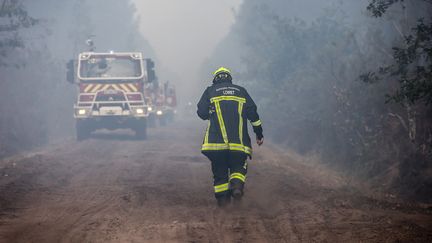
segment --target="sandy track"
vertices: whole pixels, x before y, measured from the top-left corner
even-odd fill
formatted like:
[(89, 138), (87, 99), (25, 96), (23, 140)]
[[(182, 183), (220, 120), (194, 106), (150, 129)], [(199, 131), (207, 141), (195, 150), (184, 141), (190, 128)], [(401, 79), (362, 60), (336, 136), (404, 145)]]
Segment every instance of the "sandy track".
[(151, 130), (147, 141), (135, 141), (127, 135), (113, 135), (99, 134), (94, 138), (80, 143), (72, 142), (56, 145), (23, 158), (7, 159), (0, 162), (0, 242), (432, 242), (432, 213), (430, 207), (380, 199), (367, 196), (336, 173), (293, 153), (281, 151), (270, 145), (255, 150), (254, 160), (250, 164), (245, 199), (241, 207), (221, 210), (215, 207), (209, 162), (199, 152), (203, 124), (193, 125), (177, 124), (177, 127), (156, 128)]

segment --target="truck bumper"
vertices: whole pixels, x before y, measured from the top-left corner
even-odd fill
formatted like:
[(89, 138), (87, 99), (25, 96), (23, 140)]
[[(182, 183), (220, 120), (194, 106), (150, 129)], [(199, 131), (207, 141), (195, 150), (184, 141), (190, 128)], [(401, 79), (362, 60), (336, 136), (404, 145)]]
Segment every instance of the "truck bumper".
[(77, 122), (83, 124), (91, 130), (104, 129), (114, 130), (117, 129), (129, 128), (134, 129), (138, 127), (145, 126), (147, 121), (147, 117), (136, 117), (114, 116), (99, 116), (101, 117), (79, 118), (77, 116)]
[(115, 117), (124, 118), (122, 117), (131, 118), (143, 118), (148, 117), (147, 107), (143, 106), (144, 107), (134, 107), (133, 109), (129, 110), (124, 110), (120, 107), (103, 107), (98, 110), (93, 110), (89, 107), (79, 107), (75, 106), (74, 109), (74, 117), (78, 119), (89, 119), (98, 118), (111, 117)]

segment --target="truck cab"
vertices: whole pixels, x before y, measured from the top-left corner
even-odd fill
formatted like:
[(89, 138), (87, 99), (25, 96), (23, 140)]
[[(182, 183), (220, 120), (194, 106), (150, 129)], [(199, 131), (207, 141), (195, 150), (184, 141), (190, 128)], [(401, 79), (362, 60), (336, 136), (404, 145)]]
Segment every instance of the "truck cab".
[(144, 59), (142, 53), (138, 52), (128, 52), (118, 53), (110, 52), (106, 53), (84, 52), (79, 54), (76, 64), (76, 77), (72, 75), (75, 65), (74, 61), (69, 62), (67, 78), (69, 82), (77, 83), (78, 89), (78, 95), (77, 100), (74, 106), (74, 116), (76, 120), (76, 134), (78, 140), (83, 140), (90, 136), (91, 132), (100, 129), (106, 129), (113, 130), (123, 128), (128, 128), (135, 131), (136, 137), (142, 139), (146, 138), (147, 130), (148, 105), (146, 102), (144, 91), (144, 84), (152, 81), (155, 77), (153, 69), (147, 67), (154, 65), (150, 59)]

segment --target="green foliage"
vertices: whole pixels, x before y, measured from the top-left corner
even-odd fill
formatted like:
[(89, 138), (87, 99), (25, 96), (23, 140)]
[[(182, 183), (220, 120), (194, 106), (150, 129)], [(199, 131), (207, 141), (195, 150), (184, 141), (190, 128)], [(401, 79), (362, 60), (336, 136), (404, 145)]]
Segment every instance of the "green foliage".
[[(387, 11), (390, 7), (396, 3), (401, 3), (403, 8), (405, 7), (403, 4), (407, 1), (403, 0), (371, 0), (367, 8), (368, 11), (371, 12), (374, 17), (382, 17)], [(432, 3), (432, 1), (430, 0), (419, 0), (417, 1), (422, 1), (428, 3)]]
[(0, 18), (7, 18), (9, 23), (1, 26), (0, 31), (15, 31), (21, 28), (28, 28), (38, 23), (38, 20), (29, 16), (22, 3), (18, 0), (3, 0), (0, 7)]
[(427, 24), (421, 19), (418, 24), (413, 30), (413, 35), (410, 35), (405, 38), (405, 47), (402, 48), (394, 47), (394, 57), (396, 64), (388, 68), (389, 70), (384, 74), (389, 74), (393, 77), (397, 77), (401, 81), (401, 86), (391, 98), (393, 100), (399, 103), (403, 102), (404, 99), (408, 99), (409, 102), (414, 103), (421, 101), (426, 103), (428, 105), (432, 104), (432, 23)]
[[(427, 178), (414, 178), (410, 176), (431, 167), (429, 162), (432, 156), (431, 131), (431, 117), (426, 116), (430, 110), (420, 109), (408, 105), (402, 106), (395, 102), (385, 103), (402, 97), (410, 97), (411, 102), (430, 100), (430, 26), (424, 22), (418, 26), (400, 47), (391, 49), (400, 34), (398, 30), (380, 26), (386, 24), (384, 20), (365, 17), (356, 23), (351, 20), (346, 22), (337, 5), (329, 9), (322, 15), (313, 21), (307, 22), (292, 18), (284, 18), (272, 11), (270, 3), (263, 0), (252, 0), (244, 3), (231, 34), (232, 40), (239, 40), (237, 54), (241, 56), (241, 63), (232, 70), (242, 70), (234, 76), (234, 81), (243, 84), (256, 100), (263, 122), (265, 135), (282, 146), (289, 147), (303, 153), (317, 153), (325, 162), (340, 165), (350, 173), (367, 178), (385, 175), (390, 168), (402, 168), (399, 184), (410, 183), (407, 187), (412, 188), (413, 184), (424, 189)], [(389, 1), (372, 1), (382, 14), (390, 8)], [(395, 13), (392, 24), (400, 24), (396, 21), (401, 13)], [(219, 62), (225, 60), (217, 55), (213, 58)], [(423, 161), (411, 161), (414, 155)], [(404, 1), (392, 1), (392, 4), (399, 3), (407, 3)], [(289, 3), (285, 3), (285, 7), (292, 7)], [(372, 72), (364, 71), (378, 69)], [(278, 4), (284, 5), (282, 0)], [(412, 163), (408, 167), (405, 163)], [(392, 96), (386, 97), (389, 92)]]
[[(1, 13), (0, 18), (0, 41), (4, 43), (0, 48), (0, 115), (0, 158), (38, 145), (42, 145), (51, 139), (57, 139), (72, 135), (74, 131), (74, 123), (72, 105), (76, 97), (76, 86), (65, 83), (65, 65), (68, 60), (77, 56), (78, 52), (87, 51), (85, 40), (91, 35), (97, 35), (96, 44), (100, 51), (104, 51), (113, 49), (117, 51), (144, 50), (150, 49), (146, 41), (140, 34), (136, 19), (132, 1), (104, 0), (72, 0), (68, 1), (40, 0), (36, 1), (0, 0)], [(43, 16), (43, 22), (29, 16)], [(115, 12), (115, 18), (111, 15)]]
[[(12, 49), (24, 47), (24, 42), (19, 34), (19, 30), (23, 28), (29, 28), (35, 25), (39, 22), (38, 20), (29, 16), (22, 3), (18, 0), (2, 0), (0, 7), (0, 66), (10, 66), (11, 64), (5, 60)], [(12, 66), (18, 66), (16, 64)]]
[(259, 5), (249, 8), (251, 12), (244, 16), (240, 16), (240, 36), (246, 50), (242, 59), (246, 69), (240, 76), (247, 87), (251, 87), (251, 92), (259, 94), (256, 99), (262, 106), (260, 110), (266, 122), (266, 132), (280, 142), (303, 152), (318, 151), (330, 160), (343, 158), (360, 159), (375, 142), (368, 142), (370, 138), (377, 135), (379, 123), (373, 120), (378, 120), (384, 106), (382, 89), (363, 89), (362, 83), (354, 81), (361, 70), (357, 58), (361, 51), (351, 29), (344, 25), (342, 21), (331, 11), (309, 24), (297, 19), (284, 19), (276, 15), (263, 5)]
[(367, 10), (371, 12), (374, 17), (380, 17), (387, 11), (390, 6), (394, 4), (399, 2), (403, 4), (404, 0), (371, 0), (370, 4), (367, 6)]
[[(379, 68), (377, 72), (369, 72), (360, 76), (361, 80), (368, 83), (375, 83), (381, 80), (388, 78), (396, 79), (399, 83), (399, 87), (394, 93), (387, 95), (387, 101), (391, 101), (402, 104), (407, 101), (413, 104), (420, 102), (424, 103), (428, 105), (432, 104), (432, 42), (431, 38), (432, 34), (432, 18), (427, 22), (422, 18), (418, 18), (416, 26), (412, 28), (411, 32), (403, 37), (402, 43), (398, 46), (393, 47), (393, 64)], [(392, 4), (399, 2), (403, 2), (403, 0), (372, 0), (367, 9), (376, 17), (381, 17)], [(425, 2), (432, 3), (432, 1), (420, 0)]]

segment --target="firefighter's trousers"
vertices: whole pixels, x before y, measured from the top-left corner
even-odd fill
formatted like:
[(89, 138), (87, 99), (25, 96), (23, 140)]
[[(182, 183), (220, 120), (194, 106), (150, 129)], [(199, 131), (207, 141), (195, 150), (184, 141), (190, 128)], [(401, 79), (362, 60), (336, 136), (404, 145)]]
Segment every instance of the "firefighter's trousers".
[(223, 197), (230, 197), (233, 189), (239, 189), (243, 195), (243, 190), (246, 178), (247, 170), (247, 161), (246, 163), (247, 155), (241, 152), (227, 151), (217, 151), (207, 154), (207, 156), (210, 160), (214, 179), (214, 186), (215, 196), (217, 199)]

